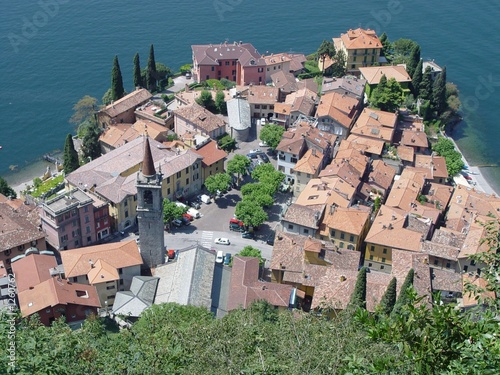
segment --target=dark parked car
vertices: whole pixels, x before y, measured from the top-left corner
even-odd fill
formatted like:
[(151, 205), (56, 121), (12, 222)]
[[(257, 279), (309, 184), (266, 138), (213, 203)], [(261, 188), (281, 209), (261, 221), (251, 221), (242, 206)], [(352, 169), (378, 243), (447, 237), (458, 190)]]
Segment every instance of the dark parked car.
[(267, 244), (273, 246), (274, 244), (274, 237), (270, 238), (266, 241)]
[(268, 156), (263, 153), (261, 153), (258, 155), (261, 160), (265, 163), (269, 163), (270, 161), (268, 157)]
[(201, 207), (200, 203), (196, 201), (193, 201), (188, 204), (188, 205), (193, 208), (198, 209), (202, 208)]
[(252, 232), (243, 232), (241, 236), (246, 239), (250, 239), (254, 238), (254, 233)]
[(232, 257), (230, 253), (226, 253), (224, 257), (224, 259), (223, 264), (227, 266), (228, 265), (230, 264), (231, 260)]
[(255, 153), (248, 153), (246, 156), (250, 159), (257, 159), (257, 154)]

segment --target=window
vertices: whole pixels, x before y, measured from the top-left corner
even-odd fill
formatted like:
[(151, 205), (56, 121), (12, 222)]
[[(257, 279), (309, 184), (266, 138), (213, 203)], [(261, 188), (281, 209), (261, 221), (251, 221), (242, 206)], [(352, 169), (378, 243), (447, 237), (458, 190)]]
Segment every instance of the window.
[(229, 60), (228, 62), (227, 60), (225, 63), (226, 66), (229, 66), (230, 64)]
[(349, 240), (350, 242), (354, 242), (354, 235), (350, 235), (350, 239)]
[(109, 290), (115, 289), (115, 286), (113, 285), (109, 285), (111, 286), (107, 286), (106, 289)]
[(301, 176), (301, 172), (296, 172), (297, 176)]
[(471, 260), (470, 264), (471, 266), (475, 266), (476, 264), (475, 260)]
[(255, 109), (260, 109), (260, 105), (259, 104), (255, 104)]
[(91, 231), (90, 226), (86, 226), (86, 232), (88, 235)]
[(385, 263), (386, 262), (386, 258), (382, 258), (382, 263)]
[(232, 73), (230, 74), (235, 75), (236, 74), (236, 70), (232, 70)]
[(85, 216), (85, 223), (89, 223), (90, 221), (89, 217), (87, 216)]
[(385, 267), (386, 266), (382, 265), (380, 267), (381, 271), (383, 269), (385, 269)]
[(74, 243), (76, 248), (77, 247), (79, 246), (79, 240), (75, 240)]
[(153, 203), (153, 195), (151, 190), (145, 190), (143, 196), (145, 206), (146, 205), (152, 205)]
[(309, 234), (309, 229), (303, 229), (303, 233), (305, 234)]
[(353, 57), (353, 62), (356, 62), (356, 56)]
[(372, 267), (372, 263), (368, 263), (368, 267)]
[(171, 183), (170, 182), (170, 177), (167, 177), (167, 184)]
[(293, 163), (297, 163), (298, 159), (295, 157), (291, 157), (291, 162)]
[(262, 105), (262, 109), (267, 109), (267, 105)]
[(370, 247), (370, 251), (374, 251), (374, 246), (373, 245)]
[(88, 206), (85, 206), (84, 208), (84, 212), (87, 213), (88, 213), (88, 209), (89, 211)]
[(118, 270), (119, 275), (123, 274), (123, 270), (124, 269), (120, 268)]
[(18, 251), (23, 251), (25, 247), (24, 243), (23, 245), (19, 245), (18, 247)]
[(464, 272), (467, 272), (468, 271), (468, 267), (466, 264), (463, 268)]
[(335, 237), (336, 235), (336, 234), (335, 230), (330, 230), (330, 235), (331, 237)]
[(9, 256), (11, 253), (11, 249), (7, 249), (4, 253), (5, 256)]
[(258, 72), (260, 73), (263, 72), (263, 68), (258, 68)]
[(77, 277), (72, 277), (72, 282), (75, 282), (76, 283), (78, 279)]
[(170, 188), (167, 188), (167, 195), (170, 195), (171, 193), (171, 192)]
[(123, 285), (124, 283), (123, 279), (120, 279), (119, 284), (119, 285)]
[(374, 256), (373, 258), (373, 255), (370, 255), (369, 259), (372, 260), (373, 260)]
[(294, 226), (292, 224), (288, 224), (288, 229), (289, 229), (293, 230)]
[(438, 261), (436, 258), (434, 261), (434, 265), (438, 265)]
[(186, 181), (186, 186), (189, 185), (189, 178), (187, 178)]
[[(354, 69), (355, 68), (355, 64), (352, 64), (351, 68)], [(208, 75), (207, 78), (208, 80)]]
[(340, 242), (339, 246), (340, 248), (344, 248), (344, 243), (342, 242)]
[[(206, 75), (206, 80), (209, 80), (210, 78), (210, 76), (208, 75)], [(214, 70), (213, 66), (212, 68), (212, 72)]]
[(187, 167), (185, 171), (187, 175), (189, 172), (189, 167)]
[(177, 178), (180, 178), (181, 176), (181, 172), (177, 172), (176, 175)]
[(76, 227), (77, 225), (77, 220), (73, 220), (73, 227)]
[(385, 247), (383, 250), (383, 254), (387, 254), (387, 250)]
[(129, 216), (128, 211), (129, 210), (125, 211), (125, 217), (127, 218)]
[(345, 233), (343, 232), (340, 233), (340, 238), (343, 239), (345, 239)]
[[(215, 71), (215, 67), (213, 65), (211, 68), (211, 71)], [(208, 75), (207, 78), (208, 80)]]
[(448, 268), (448, 270), (451, 266), (451, 265), (448, 261), (446, 264), (446, 268)]

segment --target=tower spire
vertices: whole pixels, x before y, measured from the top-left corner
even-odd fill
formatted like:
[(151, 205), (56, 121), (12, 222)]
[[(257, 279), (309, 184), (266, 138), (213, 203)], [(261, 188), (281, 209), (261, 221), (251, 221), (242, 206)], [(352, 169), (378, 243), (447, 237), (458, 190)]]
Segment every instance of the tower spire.
[(152, 177), (156, 175), (156, 171), (154, 165), (153, 159), (150, 147), (149, 139), (146, 134), (144, 146), (144, 156), (142, 166), (142, 173), (144, 177)]

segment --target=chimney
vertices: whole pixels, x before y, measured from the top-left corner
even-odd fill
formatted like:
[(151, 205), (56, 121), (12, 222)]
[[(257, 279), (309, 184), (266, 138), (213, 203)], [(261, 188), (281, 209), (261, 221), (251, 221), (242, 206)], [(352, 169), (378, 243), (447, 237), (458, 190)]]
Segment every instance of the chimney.
[(89, 261), (88, 261), (92, 269), (93, 268), (95, 267), (93, 262), (90, 258)]

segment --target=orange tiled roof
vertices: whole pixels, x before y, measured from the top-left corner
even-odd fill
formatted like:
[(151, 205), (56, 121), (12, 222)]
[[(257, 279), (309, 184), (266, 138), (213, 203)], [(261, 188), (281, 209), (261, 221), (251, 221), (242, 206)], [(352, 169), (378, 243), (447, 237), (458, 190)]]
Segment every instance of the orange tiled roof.
[(225, 151), (219, 148), (216, 141), (210, 140), (207, 144), (196, 150), (192, 150), (203, 157), (202, 165), (209, 166), (221, 160), (225, 159), (229, 155)]
[(415, 152), (414, 148), (407, 146), (406, 146), (401, 145), (397, 147), (397, 153), (400, 159), (404, 161), (409, 161), (410, 163), (414, 163)]
[(340, 145), (339, 150), (345, 150), (343, 149), (353, 148), (362, 152), (377, 155), (381, 155), (383, 150), (384, 145), (384, 141), (351, 134), (348, 138), (342, 141)]
[(392, 66), (387, 66), (360, 67), (361, 77), (365, 79), (369, 85), (375, 85), (379, 83), (382, 76), (385, 75), (388, 81), (393, 78), (398, 82), (401, 83), (411, 82), (411, 78), (408, 74), (403, 66)]
[(370, 216), (369, 212), (352, 207), (347, 208), (337, 207), (331, 210), (331, 206), (325, 210), (323, 222), (325, 231), (322, 235), (329, 236), (328, 229), (332, 229), (359, 236), (362, 232), (365, 225)]
[(143, 88), (134, 91), (120, 99), (100, 110), (101, 113), (105, 113), (112, 118), (118, 115), (138, 106), (152, 98), (153, 95), (148, 91)]
[(397, 114), (393, 113), (376, 110), (365, 108), (361, 113), (351, 130), (351, 134), (365, 135), (363, 136), (384, 140), (385, 142), (392, 143), (397, 118)]
[(323, 154), (315, 149), (309, 149), (296, 164), (293, 169), (295, 172), (299, 172), (309, 174), (315, 176), (320, 169), (323, 158)]
[(415, 161), (415, 167), (427, 168), (432, 170), (432, 174), (434, 178), (448, 178), (448, 174), (446, 166), (446, 162), (445, 158), (441, 156), (427, 155), (417, 154)]
[(346, 49), (381, 49), (382, 45), (374, 30), (358, 28), (354, 30), (350, 29), (345, 34), (341, 34), (340, 38)]
[(352, 97), (335, 92), (328, 92), (322, 96), (317, 108), (315, 117), (319, 118), (322, 117), (330, 117), (346, 128), (350, 128), (356, 109), (359, 103), (359, 100)]
[(50, 269), (57, 266), (57, 262), (55, 257), (50, 255), (31, 254), (12, 263), (12, 269), (16, 277), (16, 284), (18, 292), (21, 292), (41, 283), (51, 278)]
[(336, 160), (344, 160), (350, 163), (361, 175), (365, 175), (364, 174), (369, 163), (369, 158), (362, 153), (361, 151), (354, 148), (345, 148), (343, 149), (339, 149), (335, 157)]
[(414, 131), (406, 128), (403, 132), (400, 144), (404, 146), (417, 147), (428, 148), (429, 146), (427, 135), (422, 131)]

